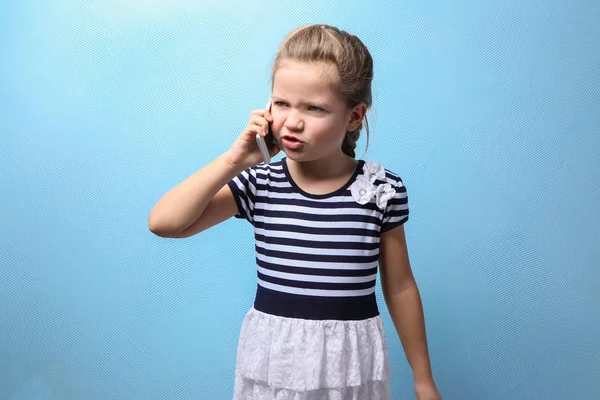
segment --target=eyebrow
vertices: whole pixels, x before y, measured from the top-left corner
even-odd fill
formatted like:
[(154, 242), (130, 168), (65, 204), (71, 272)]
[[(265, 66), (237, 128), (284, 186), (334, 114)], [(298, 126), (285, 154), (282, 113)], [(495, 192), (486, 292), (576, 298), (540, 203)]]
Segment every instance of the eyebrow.
[[(310, 106), (327, 107), (328, 105), (327, 103), (320, 101), (301, 101), (300, 100), (299, 105), (304, 106)], [(277, 96), (273, 96), (272, 99), (273, 102), (280, 101), (287, 101), (282, 98), (283, 97)]]

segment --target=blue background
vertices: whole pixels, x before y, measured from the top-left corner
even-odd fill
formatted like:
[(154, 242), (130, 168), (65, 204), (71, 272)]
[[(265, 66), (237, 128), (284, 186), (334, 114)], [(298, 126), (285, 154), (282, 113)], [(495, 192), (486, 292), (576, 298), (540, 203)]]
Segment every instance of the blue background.
[[(370, 49), (375, 60), (374, 108), (369, 115), (373, 136), (366, 156), (364, 138), (359, 142), (357, 156), (382, 163), (402, 177), (409, 192), (411, 218), (406, 226), (411, 262), (423, 296), (435, 378), (444, 399), (596, 399), (600, 397), (600, 10), (598, 1), (325, 1), (169, 1), (29, 0), (4, 3), (0, 16), (0, 399), (231, 399), (237, 339), (243, 316), (251, 305), (256, 282), (251, 226), (233, 219), (186, 241), (155, 238), (147, 228), (147, 213), (164, 192), (229, 148), (246, 124), (251, 110), (265, 106), (271, 63), (280, 40), (295, 26), (313, 23), (331, 23), (358, 35)], [(411, 374), (378, 287), (378, 295), (390, 346), (393, 399), (413, 399)]]

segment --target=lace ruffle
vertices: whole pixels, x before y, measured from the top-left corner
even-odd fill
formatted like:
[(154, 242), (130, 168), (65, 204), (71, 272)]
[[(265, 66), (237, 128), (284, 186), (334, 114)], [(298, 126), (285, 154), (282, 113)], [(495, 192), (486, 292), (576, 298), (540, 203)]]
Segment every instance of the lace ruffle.
[[(286, 318), (263, 313), (252, 308), (246, 316), (240, 333), (236, 374), (236, 399), (251, 399), (249, 393), (265, 393), (264, 397), (253, 397), (257, 399), (291, 399), (298, 400), (329, 399), (385, 399), (370, 392), (375, 391), (385, 394), (390, 374), (390, 365), (387, 353), (387, 342), (381, 318), (377, 317), (359, 321), (345, 321), (329, 320), (323, 321)], [(302, 397), (303, 392), (317, 391), (307, 397)]]

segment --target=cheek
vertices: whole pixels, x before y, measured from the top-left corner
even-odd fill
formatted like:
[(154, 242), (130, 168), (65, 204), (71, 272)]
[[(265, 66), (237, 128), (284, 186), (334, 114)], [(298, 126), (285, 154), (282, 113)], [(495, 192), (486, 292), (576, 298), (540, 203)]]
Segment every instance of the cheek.
[(334, 143), (341, 142), (345, 135), (345, 130), (339, 128), (342, 126), (340, 121), (334, 120), (320, 120), (315, 123), (314, 127), (314, 131), (325, 141)]
[(272, 132), (276, 134), (278, 134), (281, 130), (284, 123), (284, 121), (282, 118), (272, 115), (273, 119), (273, 122), (270, 124)]
[(275, 133), (279, 133), (283, 128), (285, 124), (287, 116), (287, 113), (283, 110), (278, 110), (273, 110), (271, 111), (271, 115), (273, 119), (273, 121), (271, 124), (272, 129)]

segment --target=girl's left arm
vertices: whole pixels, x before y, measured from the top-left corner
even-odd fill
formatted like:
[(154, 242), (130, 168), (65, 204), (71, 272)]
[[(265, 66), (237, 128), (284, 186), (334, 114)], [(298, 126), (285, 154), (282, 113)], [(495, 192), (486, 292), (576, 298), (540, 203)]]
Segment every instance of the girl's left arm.
[(429, 356), (423, 309), (419, 291), (412, 272), (409, 260), (404, 225), (402, 225), (381, 234), (380, 241), (380, 254), (379, 263), (383, 295), (388, 309), (414, 376), (415, 390), (418, 400), (437, 400), (441, 398), (434, 383)]

